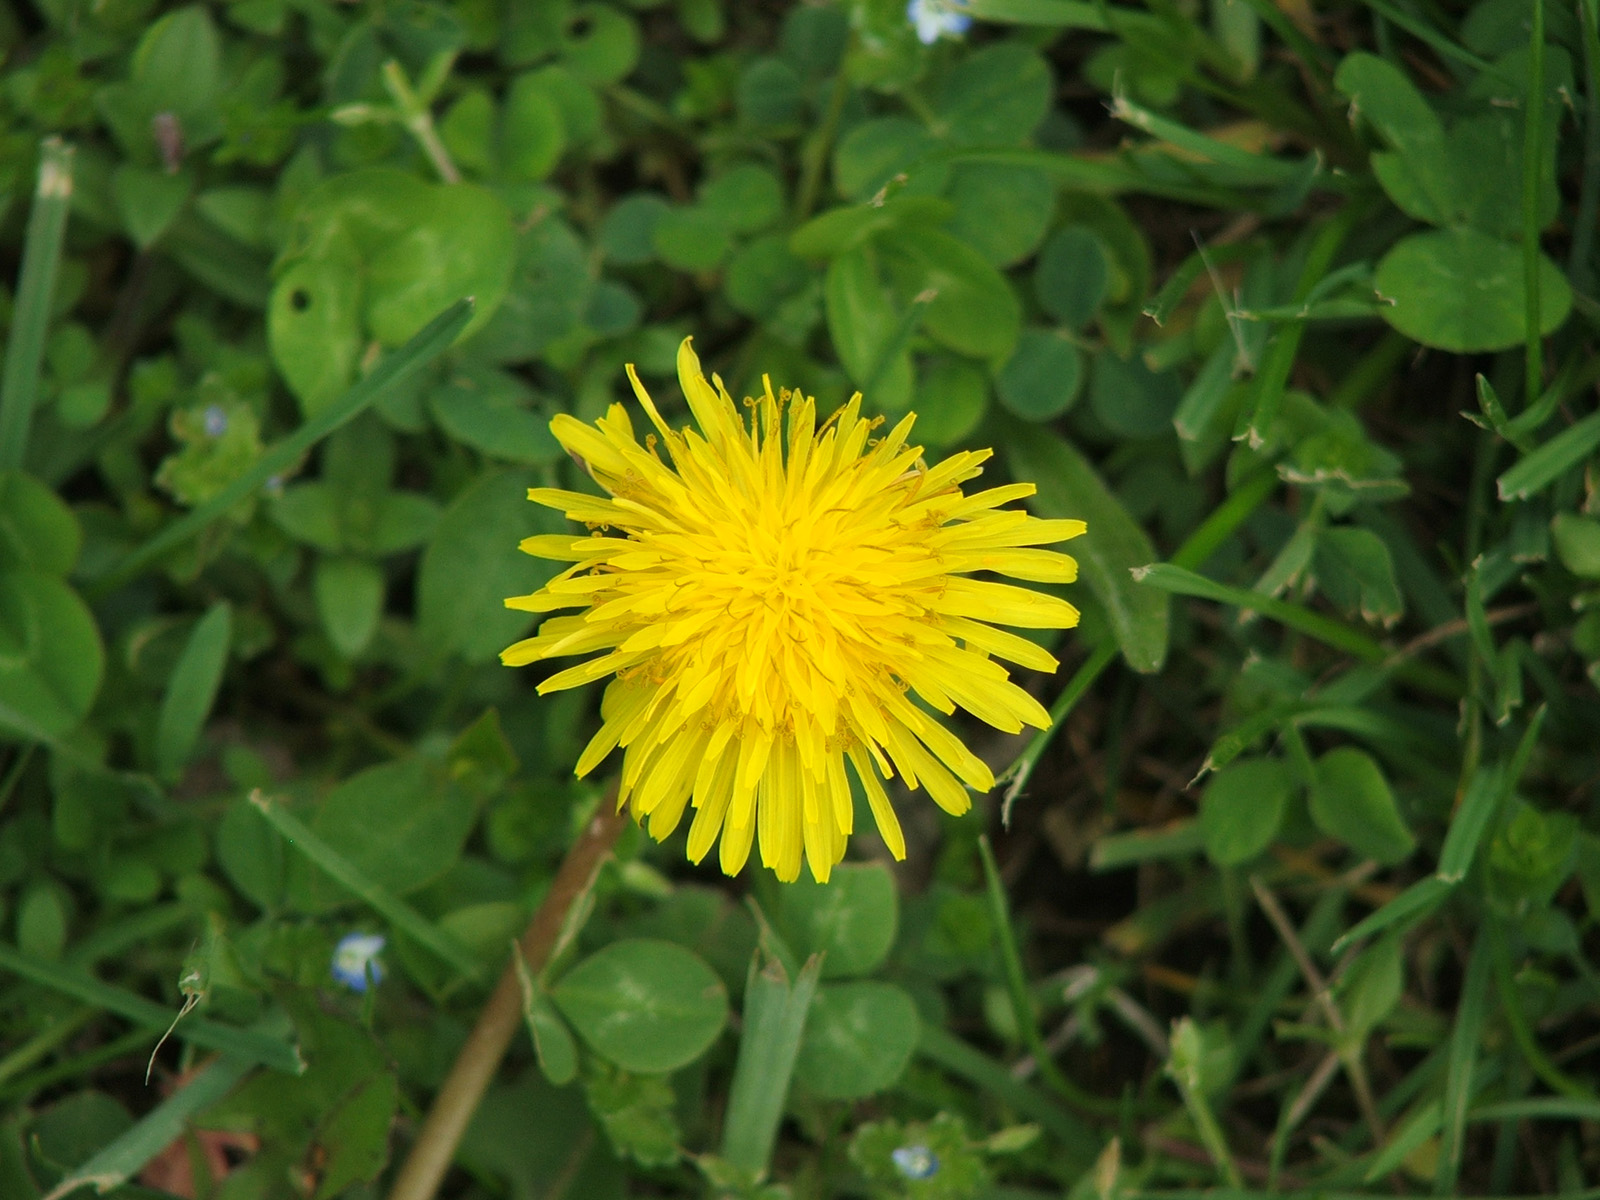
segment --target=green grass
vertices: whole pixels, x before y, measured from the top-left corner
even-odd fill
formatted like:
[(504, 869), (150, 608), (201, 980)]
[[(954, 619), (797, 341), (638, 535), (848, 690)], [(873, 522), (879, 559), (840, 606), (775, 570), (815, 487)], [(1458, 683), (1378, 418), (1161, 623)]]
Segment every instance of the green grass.
[[(972, 1198), (1598, 1196), (1600, 828), (1600, 522), (1595, 209), (1600, 205), (1600, 24), (1594, 2), (1281, 5), (972, 0), (926, 45), (901, 1), (296, 4), (42, 6), (4, 28), (0, 439), (0, 1196), (160, 1196), (147, 1166), (203, 1158), (223, 1129), (258, 1139), (190, 1193), (220, 1200), (667, 1196)], [(736, 396), (795, 386), (829, 414), (857, 390), (887, 429), (912, 409), (926, 467), (961, 449), (993, 449), (977, 488), (1028, 481), (1036, 516), (1086, 520), (1076, 583), (1043, 585), (1082, 610), (1077, 629), (1029, 632), (1061, 663), (1055, 674), (1013, 668), (1052, 725), (1004, 734), (961, 712), (940, 719), (998, 778), (960, 818), (891, 783), (908, 855), (896, 862), (860, 795), (846, 864), (825, 887), (685, 861), (685, 822), (663, 842), (595, 819), (622, 767), (616, 754), (578, 781), (572, 769), (600, 723), (599, 688), (537, 696), (546, 666), (510, 672), (495, 657), (534, 624), (501, 602), (550, 578), (518, 541), (580, 530), (522, 499), (528, 488), (595, 489), (548, 423), (632, 404), (629, 363), (673, 426), (689, 421), (673, 377), (683, 337)], [(333, 947), (351, 932), (387, 939), (364, 991), (331, 975)], [(529, 920), (548, 956), (507, 966)]]

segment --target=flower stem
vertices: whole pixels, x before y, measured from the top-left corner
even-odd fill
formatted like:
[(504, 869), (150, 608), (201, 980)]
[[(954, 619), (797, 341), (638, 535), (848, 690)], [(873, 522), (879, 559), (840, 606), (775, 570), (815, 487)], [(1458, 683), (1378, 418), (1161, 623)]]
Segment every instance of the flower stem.
[[(459, 1142), (522, 1021), (522, 996), (512, 957), (449, 1072), (390, 1191), (388, 1200), (431, 1200), (450, 1165)], [(534, 975), (544, 967), (566, 923), (568, 915), (591, 888), (627, 819), (616, 808), (614, 791), (605, 799), (561, 864), (547, 894), (518, 943), (523, 958)]]

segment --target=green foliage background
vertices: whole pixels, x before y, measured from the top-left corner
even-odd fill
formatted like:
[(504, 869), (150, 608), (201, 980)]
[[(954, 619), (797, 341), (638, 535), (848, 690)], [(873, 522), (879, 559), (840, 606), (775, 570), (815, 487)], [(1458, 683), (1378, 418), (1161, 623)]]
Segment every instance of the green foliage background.
[[(573, 781), (570, 768), (597, 718), (593, 694), (539, 698), (494, 656), (529, 624), (500, 600), (542, 582), (517, 540), (561, 525), (521, 498), (529, 485), (581, 486), (546, 426), (557, 411), (592, 419), (620, 395), (626, 362), (681, 416), (672, 360), (684, 335), (739, 396), (772, 380), (893, 416), (913, 406), (928, 451), (995, 446), (994, 474), (1038, 481), (1037, 510), (1089, 521), (1061, 678), (1032, 680), (1061, 721), (1033, 743), (962, 727), (1004, 782), (964, 820), (902, 796), (911, 854), (900, 866), (866, 833), (829, 887), (725, 879), (630, 831), (592, 888), (590, 919), (524, 991), (527, 1028), (466, 1133), (445, 1196), (1182, 1197), (1196, 1194), (1579, 1194), (1599, 1177), (1600, 529), (1596, 218), (1600, 197), (1600, 49), (1594, 0), (1104, 3), (1057, 0), (504, 2), (37, 0), (0, 11), (0, 229), (7, 333), (0, 399), (0, 1196), (33, 1199), (92, 1181), (126, 1197), (382, 1196), (504, 959), (604, 786)], [(329, 970), (347, 933), (388, 939), (358, 988)], [(914, 14), (947, 30), (924, 44)]]

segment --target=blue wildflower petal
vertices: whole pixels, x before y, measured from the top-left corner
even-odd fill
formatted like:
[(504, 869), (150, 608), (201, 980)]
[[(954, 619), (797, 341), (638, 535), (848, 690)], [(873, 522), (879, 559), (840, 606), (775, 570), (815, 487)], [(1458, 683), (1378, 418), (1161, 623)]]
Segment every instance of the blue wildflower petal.
[(376, 957), (386, 944), (384, 936), (352, 933), (341, 939), (333, 953), (330, 969), (335, 979), (358, 993), (364, 993), (370, 984), (381, 982), (384, 974), (381, 964)]

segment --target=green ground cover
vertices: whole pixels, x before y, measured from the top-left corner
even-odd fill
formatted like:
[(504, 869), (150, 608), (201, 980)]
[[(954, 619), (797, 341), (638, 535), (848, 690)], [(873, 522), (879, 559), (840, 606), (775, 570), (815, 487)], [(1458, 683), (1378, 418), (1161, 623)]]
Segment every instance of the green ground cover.
[[(1600, 1176), (1600, 357), (1600, 41), (1595, 0), (1128, 0), (851, 0), (794, 4), (725, 0), (33, 1), (0, 16), (0, 1197), (366, 1198), (623, 1196), (1116, 1198), (1593, 1195)], [(595, 490), (549, 429), (559, 413), (594, 422), (639, 374), (674, 425), (688, 422), (675, 362), (688, 337), (737, 398), (781, 385), (894, 422), (912, 409), (927, 461), (992, 446), (984, 482), (1035, 481), (1037, 516), (1086, 520), (1076, 584), (1034, 583), (1084, 610), (1076, 630), (1032, 631), (1062, 667), (1013, 673), (1057, 719), (1037, 736), (947, 721), (999, 779), (959, 817), (891, 784), (908, 853), (896, 862), (860, 794), (849, 854), (826, 885), (685, 862), (686, 824), (662, 842), (603, 821), (618, 759), (577, 780), (572, 768), (601, 721), (598, 688), (535, 694), (556, 667), (499, 665), (536, 618), (502, 605), (555, 575), (517, 543), (575, 527), (523, 498), (528, 487)], [(511, 1037), (503, 1062), (467, 1038), (482, 1013)]]

